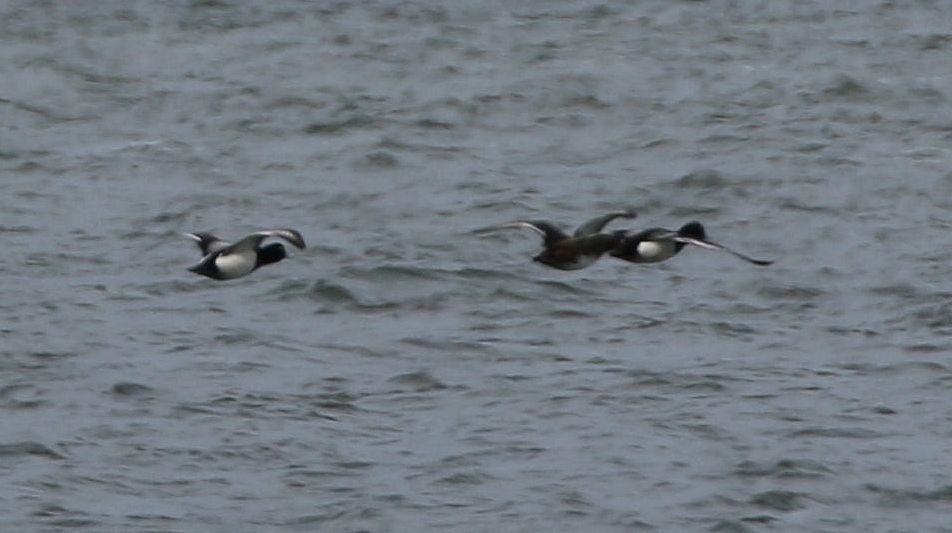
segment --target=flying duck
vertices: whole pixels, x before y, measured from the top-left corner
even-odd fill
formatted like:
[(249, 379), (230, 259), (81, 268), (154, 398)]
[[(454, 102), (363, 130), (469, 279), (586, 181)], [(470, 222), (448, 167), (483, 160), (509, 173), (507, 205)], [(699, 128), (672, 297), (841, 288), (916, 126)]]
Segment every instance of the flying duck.
[(277, 237), (285, 240), (299, 249), (306, 247), (303, 237), (298, 231), (291, 229), (280, 229), (255, 232), (245, 236), (234, 243), (230, 244), (209, 233), (202, 232), (184, 234), (196, 242), (203, 255), (202, 260), (187, 270), (217, 280), (228, 280), (242, 277), (263, 266), (278, 262), (287, 257), (285, 247), (279, 243), (272, 243), (261, 247), (261, 242), (270, 237)]
[(755, 259), (706, 239), (706, 232), (701, 222), (693, 221), (683, 225), (679, 230), (674, 231), (663, 228), (652, 228), (634, 233), (627, 233), (623, 231), (614, 232), (623, 235), (616, 247), (610, 252), (610, 256), (627, 261), (637, 263), (654, 263), (664, 261), (679, 253), (688, 243), (707, 249), (724, 251), (746, 261), (756, 265), (763, 266), (771, 265), (773, 261)]
[(608, 213), (585, 222), (575, 230), (574, 234), (570, 236), (548, 221), (538, 220), (526, 220), (507, 223), (476, 230), (479, 234), (505, 229), (524, 228), (534, 231), (543, 238), (544, 250), (532, 259), (547, 266), (562, 270), (576, 270), (584, 268), (592, 264), (604, 253), (614, 250), (625, 236), (625, 232), (601, 233), (601, 231), (608, 223), (617, 218), (634, 219), (637, 215), (633, 210)]

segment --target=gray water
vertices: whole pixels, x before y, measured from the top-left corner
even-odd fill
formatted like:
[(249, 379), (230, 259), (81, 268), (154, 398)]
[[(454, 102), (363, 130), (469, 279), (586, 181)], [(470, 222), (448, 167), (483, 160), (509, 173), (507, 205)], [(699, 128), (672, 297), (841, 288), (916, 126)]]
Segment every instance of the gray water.
[[(952, 531), (952, 359), (951, 229), (952, 225), (952, 13), (944, 2), (902, 0), (555, 2), (142, 2), (5, 1), (0, 9), (0, 445), (0, 530), (233, 532)], [(761, 269), (720, 253), (691, 248), (663, 265), (634, 265), (607, 258), (580, 272), (553, 271), (531, 261), (540, 243), (529, 231), (474, 237), (472, 228), (523, 218), (548, 218), (569, 228), (593, 215), (630, 206), (641, 216), (611, 227), (678, 226), (692, 219), (703, 220), (712, 239), (777, 264)], [(226, 239), (271, 226), (298, 228), (310, 247), (236, 282), (217, 282), (186, 272), (199, 253), (179, 231), (213, 230)]]

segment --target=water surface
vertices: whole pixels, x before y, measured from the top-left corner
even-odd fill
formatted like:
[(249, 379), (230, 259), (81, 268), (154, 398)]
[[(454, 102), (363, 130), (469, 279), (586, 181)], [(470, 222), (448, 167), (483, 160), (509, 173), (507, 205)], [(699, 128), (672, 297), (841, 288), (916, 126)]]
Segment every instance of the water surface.
[[(929, 2), (646, 1), (624, 5), (570, 2), (168, 2), (6, 2), (0, 9), (0, 317), (0, 508), (4, 531), (843, 531), (950, 531), (949, 388), (952, 383), (949, 227), (952, 41), (945, 6)], [(692, 248), (664, 265), (634, 265), (606, 259), (578, 273), (549, 270), (529, 260), (540, 244), (528, 231), (476, 238), (471, 229), (520, 218), (549, 218), (568, 228), (597, 213), (632, 206), (641, 214), (631, 225), (672, 227), (701, 219), (713, 239), (778, 264), (760, 269), (718, 253)], [(185, 272), (199, 254), (178, 232), (210, 229), (229, 239), (263, 227), (297, 227), (311, 247), (237, 282), (218, 283)]]

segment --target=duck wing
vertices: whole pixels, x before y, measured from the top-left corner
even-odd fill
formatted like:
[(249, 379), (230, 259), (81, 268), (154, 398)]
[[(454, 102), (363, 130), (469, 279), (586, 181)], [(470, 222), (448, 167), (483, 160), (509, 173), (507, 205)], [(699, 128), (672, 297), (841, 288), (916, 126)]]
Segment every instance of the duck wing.
[(249, 234), (243, 237), (234, 243), (219, 250), (221, 254), (230, 254), (256, 250), (263, 240), (272, 237), (280, 238), (300, 249), (305, 249), (306, 245), (301, 233), (292, 229), (277, 229), (275, 230), (265, 230)]
[(212, 234), (207, 232), (198, 232), (194, 233), (183, 233), (184, 236), (194, 240), (201, 251), (203, 256), (206, 256), (229, 246), (229, 243), (218, 238)]
[(522, 228), (532, 230), (543, 238), (546, 245), (554, 244), (568, 238), (567, 234), (552, 224), (546, 221), (535, 220), (533, 221), (517, 221), (488, 227), (475, 230), (475, 233), (482, 234), (507, 229), (515, 229)]
[(614, 232), (623, 236), (622, 243), (635, 243), (645, 241), (651, 241), (674, 240), (679, 236), (678, 232), (664, 228), (656, 227), (642, 230), (636, 232), (623, 230)]
[(761, 260), (752, 258), (727, 247), (708, 240), (676, 235), (673, 237), (675, 241), (693, 245), (712, 250), (716, 250), (726, 252), (750, 263), (760, 266), (767, 266), (773, 264), (773, 260)]
[(637, 213), (634, 210), (630, 209), (625, 211), (620, 211), (608, 213), (594, 218), (585, 222), (576, 229), (573, 236), (578, 237), (595, 234), (601, 232), (604, 227), (610, 222), (618, 218), (622, 218), (633, 219), (637, 217)]

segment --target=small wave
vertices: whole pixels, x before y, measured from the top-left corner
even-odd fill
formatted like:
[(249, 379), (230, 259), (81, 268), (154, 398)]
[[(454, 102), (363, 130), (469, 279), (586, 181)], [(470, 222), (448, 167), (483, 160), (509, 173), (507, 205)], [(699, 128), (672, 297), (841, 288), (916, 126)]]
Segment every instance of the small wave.
[(931, 374), (945, 374), (949, 373), (949, 368), (945, 365), (941, 363), (933, 361), (911, 361), (894, 364), (866, 367), (863, 373), (875, 373), (889, 375), (893, 375), (913, 372)]
[(789, 301), (794, 300), (814, 300), (828, 293), (818, 288), (805, 286), (779, 285), (765, 286), (756, 291), (758, 295), (765, 298), (777, 300), (785, 300)]
[(53, 253), (35, 253), (27, 256), (26, 260), (26, 264), (32, 266), (52, 266), (74, 264), (84, 264), (96, 266), (102, 266), (107, 265), (111, 262), (100, 254)]
[(78, 354), (73, 352), (55, 351), (34, 351), (29, 353), (30, 356), (39, 359), (47, 360), (56, 359), (63, 359), (77, 356)]
[(67, 509), (58, 505), (46, 504), (31, 514), (35, 517), (45, 519), (44, 523), (49, 526), (54, 527), (58, 530), (61, 528), (91, 528), (101, 524), (93, 519), (87, 518), (89, 514), (85, 512), (81, 511)]
[(952, 485), (947, 485), (931, 490), (897, 489), (872, 484), (868, 484), (866, 489), (881, 496), (885, 503), (892, 505), (921, 504), (940, 502), (952, 502)]
[[(300, 396), (299, 399), (308, 403), (317, 409), (345, 412), (356, 412), (358, 409), (354, 402), (358, 399), (354, 396), (343, 392), (336, 392), (332, 393), (324, 393), (311, 397)], [(327, 415), (322, 415), (322, 417), (327, 417)]]
[(792, 438), (813, 437), (835, 438), (856, 439), (866, 439), (879, 438), (888, 436), (887, 434), (863, 428), (838, 428), (814, 427), (790, 432), (788, 436)]
[(843, 98), (849, 100), (855, 100), (868, 94), (869, 90), (865, 84), (853, 77), (839, 72), (828, 84), (826, 88), (823, 89), (823, 93), (828, 96)]
[(300, 299), (308, 299), (318, 302), (347, 308), (367, 310), (382, 310), (396, 308), (398, 303), (373, 299), (362, 296), (355, 291), (341, 284), (323, 280), (312, 282), (295, 280), (282, 282), (278, 287), (269, 291), (269, 295), (273, 296), (279, 301), (292, 301)]
[(706, 169), (687, 173), (673, 182), (676, 187), (683, 189), (718, 189), (729, 185), (726, 179), (717, 170)]
[(479, 485), (493, 480), (494, 478), (487, 474), (480, 472), (460, 472), (443, 477), (435, 481), (434, 484), (461, 485)]
[(407, 337), (399, 340), (401, 342), (413, 346), (432, 350), (453, 352), (462, 350), (489, 353), (494, 351), (491, 347), (484, 343), (476, 341), (442, 340), (420, 337)]
[[(522, 302), (529, 302), (536, 301), (538, 297), (527, 293), (519, 292), (509, 288), (501, 287), (491, 292), (491, 299), (495, 301), (506, 301), (508, 300)], [(509, 310), (508, 310), (501, 312), (506, 315)], [(481, 310), (480, 312), (485, 312), (485, 310)]]
[[(196, 292), (196, 284), (194, 279), (177, 279), (169, 281), (161, 281), (143, 284), (136, 286), (135, 289), (122, 288), (117, 292), (110, 293), (105, 300), (114, 301), (148, 300), (150, 296), (162, 296), (171, 294)], [(143, 293), (132, 292), (136, 289)]]
[(109, 389), (112, 395), (124, 397), (140, 397), (148, 395), (155, 390), (150, 387), (138, 383), (130, 382), (117, 382)]
[(780, 197), (775, 200), (776, 204), (780, 209), (787, 210), (798, 211), (806, 213), (820, 213), (832, 215), (838, 214), (839, 208), (831, 206), (809, 203), (801, 198), (789, 197)]
[(442, 277), (448, 272), (433, 268), (391, 264), (389, 265), (383, 265), (370, 268), (352, 267), (346, 267), (342, 270), (342, 274), (347, 277), (370, 280), (376, 282), (391, 282), (404, 281), (409, 279), (416, 280), (430, 280), (438, 277)]
[(378, 169), (387, 169), (399, 166), (399, 158), (388, 151), (376, 150), (364, 155), (364, 157), (355, 161), (355, 165)]
[(400, 386), (409, 388), (415, 392), (426, 392), (445, 389), (448, 387), (425, 370), (397, 375), (390, 378), (386, 381)]
[(379, 121), (369, 115), (363, 114), (356, 114), (341, 120), (333, 121), (315, 122), (303, 128), (303, 133), (310, 135), (333, 135), (340, 134), (352, 129), (368, 129), (376, 127)]
[(598, 316), (598, 314), (586, 312), (580, 309), (572, 308), (564, 308), (560, 309), (557, 309), (546, 311), (545, 316), (553, 318), (562, 318), (566, 319), (579, 318), (594, 318)]
[(552, 289), (565, 294), (582, 295), (593, 295), (592, 291), (584, 289), (575, 284), (553, 280), (540, 280), (535, 282), (536, 285), (546, 289)]
[(944, 303), (937, 305), (930, 305), (912, 312), (911, 316), (915, 321), (932, 329), (945, 330), (952, 327), (952, 303)]
[(32, 233), (36, 231), (36, 229), (28, 226), (17, 225), (17, 226), (0, 225), (0, 233)]
[(65, 459), (66, 456), (41, 443), (33, 441), (25, 441), (21, 442), (8, 444), (0, 444), (0, 457), (5, 456), (36, 456), (51, 459)]
[(808, 479), (824, 477), (833, 473), (831, 469), (816, 461), (799, 459), (785, 459), (769, 464), (761, 464), (751, 461), (744, 461), (735, 468), (734, 473), (739, 476), (747, 477), (796, 478), (804, 478)]
[(373, 300), (362, 296), (342, 285), (322, 280), (314, 283), (308, 291), (308, 297), (316, 301), (366, 310), (381, 310), (392, 309), (398, 307), (397, 303), (387, 301)]
[(866, 290), (872, 294), (882, 296), (894, 296), (904, 299), (921, 301), (926, 298), (930, 298), (935, 296), (934, 294), (925, 292), (920, 288), (909, 283), (896, 283), (896, 284), (876, 286)]
[(33, 385), (27, 384), (14, 384), (0, 388), (0, 407), (19, 409), (26, 409), (40, 407), (48, 404), (49, 402), (39, 399), (43, 392), (42, 390)]
[[(429, 118), (424, 118), (416, 121), (414, 124), (419, 127), (426, 129), (449, 130), (455, 129), (456, 125), (452, 123)], [(458, 147), (452, 149), (457, 152), (462, 149)]]
[(239, 332), (231, 332), (215, 335), (214, 340), (219, 343), (227, 345), (245, 344), (254, 343), (256, 340), (256, 336), (252, 333), (248, 331), (243, 331)]
[(714, 533), (750, 533), (752, 530), (740, 522), (735, 520), (728, 520), (719, 520), (708, 530)]
[(746, 337), (756, 335), (757, 330), (746, 324), (738, 322), (715, 321), (709, 324), (709, 327), (715, 332), (730, 337)]
[(946, 33), (931, 33), (923, 35), (913, 35), (908, 37), (914, 44), (917, 48), (924, 51), (929, 50), (938, 50), (947, 49), (952, 43), (952, 34)]
[(948, 344), (920, 343), (914, 343), (902, 347), (904, 351), (914, 353), (947, 353), (952, 347), (952, 345)]
[(788, 512), (805, 507), (804, 502), (805, 498), (803, 494), (791, 491), (779, 490), (771, 490), (756, 494), (750, 498), (749, 503), (761, 507), (783, 512)]
[(263, 104), (263, 109), (270, 110), (292, 108), (304, 108), (305, 111), (311, 111), (325, 107), (326, 104), (320, 101), (296, 95), (285, 95), (272, 98)]

